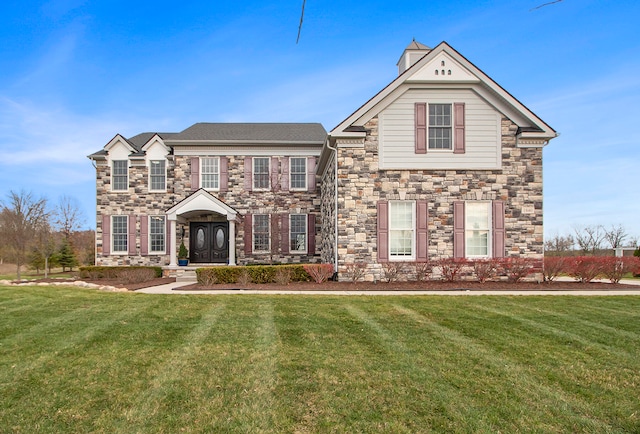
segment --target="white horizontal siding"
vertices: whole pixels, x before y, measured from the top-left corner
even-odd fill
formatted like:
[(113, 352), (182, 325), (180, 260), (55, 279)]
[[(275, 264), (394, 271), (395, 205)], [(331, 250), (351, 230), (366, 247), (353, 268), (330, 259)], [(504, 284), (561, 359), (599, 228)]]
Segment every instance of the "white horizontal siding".
[[(501, 133), (501, 114), (471, 90), (459, 89), (410, 89), (382, 111), (379, 116), (380, 169), (424, 169), (428, 170), (451, 169), (499, 169), (501, 165), (501, 151), (500, 147)], [(414, 109), (416, 102), (437, 103), (465, 102), (465, 126), (466, 148), (464, 154), (455, 154), (451, 151), (437, 151), (427, 150), (426, 154), (415, 154)]]

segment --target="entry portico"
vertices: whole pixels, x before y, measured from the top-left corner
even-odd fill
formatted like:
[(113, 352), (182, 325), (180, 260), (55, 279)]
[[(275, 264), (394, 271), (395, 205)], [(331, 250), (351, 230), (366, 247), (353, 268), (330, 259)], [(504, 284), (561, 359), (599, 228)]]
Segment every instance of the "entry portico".
[[(236, 257), (235, 226), (238, 216), (237, 211), (204, 189), (200, 189), (195, 192), (168, 210), (166, 215), (170, 225), (170, 245), (176, 246), (177, 224), (185, 225), (192, 223), (224, 221), (228, 222), (228, 233), (219, 227), (216, 232), (211, 234), (212, 244), (220, 246), (226, 246), (228, 250), (228, 265), (236, 265)], [(198, 246), (197, 240), (204, 239), (204, 227), (200, 224), (203, 236), (190, 234), (193, 238), (191, 243), (193, 256), (193, 246)], [(170, 249), (170, 267), (177, 266), (177, 257), (175, 249)], [(180, 233), (185, 234), (184, 225)]]

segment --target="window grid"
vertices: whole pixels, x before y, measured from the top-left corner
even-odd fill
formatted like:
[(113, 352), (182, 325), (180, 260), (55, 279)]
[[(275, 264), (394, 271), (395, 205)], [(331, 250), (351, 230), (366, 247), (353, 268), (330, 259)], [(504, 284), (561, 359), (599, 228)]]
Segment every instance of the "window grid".
[(270, 222), (269, 215), (253, 215), (253, 251), (270, 251)]
[(269, 189), (270, 185), (269, 178), (269, 160), (268, 156), (267, 158), (254, 158), (253, 161), (254, 166), (253, 169), (253, 183), (254, 189)]
[(306, 251), (307, 225), (307, 214), (295, 214), (290, 216), (290, 251), (295, 252), (301, 252)]
[(166, 189), (166, 185), (165, 180), (166, 180), (165, 161), (161, 160), (152, 160), (150, 163), (150, 190), (164, 191)]
[(451, 129), (452, 123), (451, 104), (429, 104), (429, 149), (452, 149), (452, 127)]
[(490, 247), (489, 242), (490, 229), (491, 225), (490, 219), (491, 215), (490, 210), (490, 203), (484, 202), (474, 203), (468, 201), (465, 205), (465, 236), (466, 256), (471, 257), (485, 257), (489, 256)]
[(112, 163), (112, 190), (119, 191), (128, 190), (128, 160), (114, 160)]
[(201, 158), (201, 184), (203, 188), (208, 189), (219, 189), (219, 158)]
[(128, 230), (127, 224), (128, 216), (112, 216), (112, 251), (120, 253), (128, 251), (128, 246), (127, 242)]
[(151, 216), (150, 219), (149, 231), (150, 243), (150, 251), (156, 253), (165, 252), (165, 228), (166, 228), (164, 216)]
[(307, 186), (306, 185), (306, 166), (307, 158), (290, 158), (290, 188), (293, 189), (306, 190)]
[(405, 258), (413, 256), (414, 234), (415, 229), (414, 214), (414, 204), (411, 200), (404, 202), (390, 202), (389, 211), (389, 245), (391, 257), (401, 257)]

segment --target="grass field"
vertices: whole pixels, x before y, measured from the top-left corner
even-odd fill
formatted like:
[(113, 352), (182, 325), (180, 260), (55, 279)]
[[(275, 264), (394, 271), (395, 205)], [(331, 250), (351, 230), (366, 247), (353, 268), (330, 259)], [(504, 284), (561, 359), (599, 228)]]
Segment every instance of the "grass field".
[(640, 297), (367, 297), (151, 295), (40, 287), (0, 287), (0, 432), (84, 432), (157, 433), (202, 432), (583, 432), (587, 433), (640, 432)]

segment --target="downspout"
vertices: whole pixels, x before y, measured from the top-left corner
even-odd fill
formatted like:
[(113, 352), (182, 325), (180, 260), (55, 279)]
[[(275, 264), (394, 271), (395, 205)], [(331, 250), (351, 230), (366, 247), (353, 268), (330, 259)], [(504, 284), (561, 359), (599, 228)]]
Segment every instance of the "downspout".
[(335, 216), (334, 229), (334, 276), (338, 277), (337, 276), (338, 270), (338, 162), (337, 160), (338, 156), (337, 152), (338, 152), (337, 146), (334, 148), (330, 146), (330, 139), (328, 137), (327, 148), (334, 151), (334, 195), (335, 205), (334, 212)]

